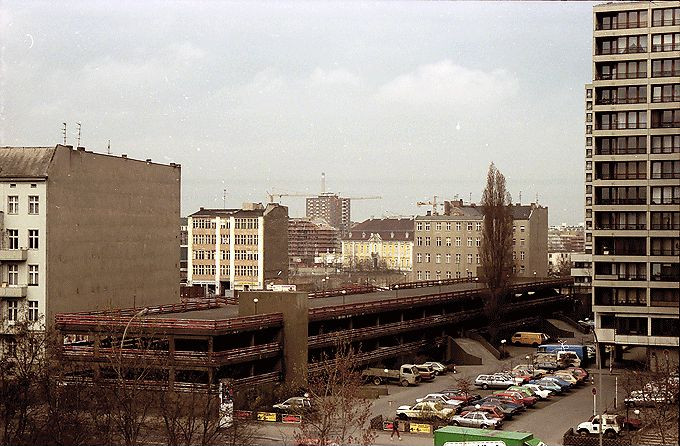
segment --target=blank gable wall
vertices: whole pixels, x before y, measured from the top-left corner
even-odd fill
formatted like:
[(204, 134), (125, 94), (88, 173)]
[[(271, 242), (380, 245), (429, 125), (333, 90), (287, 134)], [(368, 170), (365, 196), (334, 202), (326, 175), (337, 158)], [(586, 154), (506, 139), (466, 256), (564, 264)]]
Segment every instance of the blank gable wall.
[(49, 170), (47, 192), (48, 317), (52, 318), (57, 312), (153, 305), (179, 301), (179, 260), (180, 168), (74, 150), (59, 146)]

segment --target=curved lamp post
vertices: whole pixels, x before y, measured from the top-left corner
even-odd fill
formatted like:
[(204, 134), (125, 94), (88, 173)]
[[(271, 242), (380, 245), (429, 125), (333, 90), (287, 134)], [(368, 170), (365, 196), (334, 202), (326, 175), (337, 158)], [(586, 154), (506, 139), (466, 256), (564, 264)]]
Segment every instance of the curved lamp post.
[(145, 307), (141, 310), (133, 315), (127, 323), (122, 336), (120, 346), (121, 355), (122, 355), (122, 351), (124, 344), (125, 337), (131, 323), (136, 317), (139, 317), (145, 315), (149, 312), (149, 309)]

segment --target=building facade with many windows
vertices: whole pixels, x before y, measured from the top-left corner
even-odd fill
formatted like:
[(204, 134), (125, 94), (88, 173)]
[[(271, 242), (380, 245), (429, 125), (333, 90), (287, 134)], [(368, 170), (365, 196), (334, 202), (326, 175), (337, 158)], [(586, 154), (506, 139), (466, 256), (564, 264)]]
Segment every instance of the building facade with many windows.
[[(473, 204), (465, 205), (461, 202), (448, 202), (444, 214), (417, 216), (415, 222), (413, 257), (413, 280), (432, 280), (481, 276), (481, 258), (480, 249), (482, 241), (483, 217), (482, 207)], [(516, 205), (511, 206), (514, 221), (513, 226), (513, 240), (514, 274), (519, 277), (547, 277), (548, 259), (547, 249), (548, 213), (547, 208), (533, 204), (528, 206)]]
[(375, 269), (387, 269), (407, 272), (412, 270), (412, 259), (414, 220), (410, 218), (371, 218), (355, 225), (342, 239), (342, 260), (343, 268), (364, 270)]
[(267, 282), (288, 283), (288, 208), (275, 203), (270, 203), (265, 206), (258, 203), (245, 203), (241, 209), (201, 209), (188, 217), (188, 251), (187, 284), (204, 286), (209, 294), (224, 295), (227, 290), (264, 290)]
[(180, 165), (164, 165), (89, 152), (84, 149), (58, 145), (54, 147), (0, 147), (0, 331), (5, 333), (20, 320), (38, 321), (49, 324), (56, 313), (89, 310), (154, 305), (179, 301), (179, 256), (176, 248), (179, 234)]
[(680, 94), (680, 9), (677, 2), (615, 3), (594, 6), (593, 31), (593, 81), (586, 85), (586, 154), (585, 169), (586, 252), (592, 255), (592, 300), (599, 342), (618, 346), (647, 346), (650, 354), (671, 347), (677, 358), (680, 273)]

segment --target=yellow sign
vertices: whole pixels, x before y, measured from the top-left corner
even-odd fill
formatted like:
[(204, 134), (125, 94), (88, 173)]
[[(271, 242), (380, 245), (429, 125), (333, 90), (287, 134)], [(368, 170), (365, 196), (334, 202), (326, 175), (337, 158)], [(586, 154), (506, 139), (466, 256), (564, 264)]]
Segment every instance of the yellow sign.
[(259, 412), (257, 414), (257, 420), (260, 421), (276, 422), (277, 420), (277, 413)]
[(414, 423), (410, 423), (409, 426), (409, 432), (416, 433), (428, 433), (428, 434), (432, 432), (432, 428), (431, 425), (427, 424)]

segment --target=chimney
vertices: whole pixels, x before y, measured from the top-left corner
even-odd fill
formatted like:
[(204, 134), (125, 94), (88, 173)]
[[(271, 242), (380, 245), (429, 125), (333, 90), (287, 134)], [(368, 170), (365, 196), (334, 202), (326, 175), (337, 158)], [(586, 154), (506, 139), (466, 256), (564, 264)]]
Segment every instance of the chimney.
[(127, 159), (127, 154), (123, 154), (122, 153), (121, 158), (126, 159)]
[(80, 146), (76, 148), (78, 149), (76, 150), (81, 151), (85, 151), (85, 147)]

